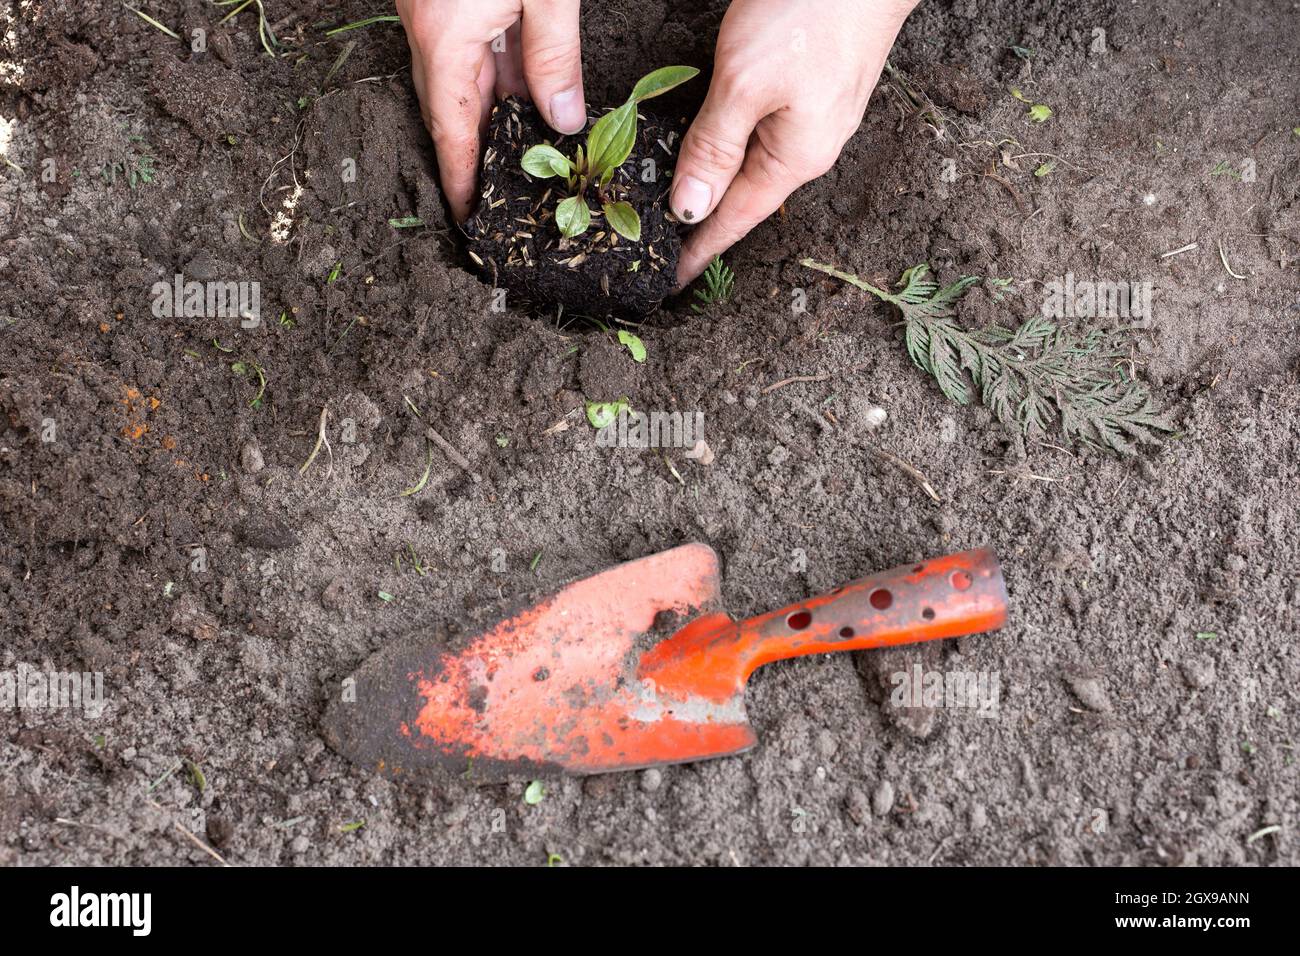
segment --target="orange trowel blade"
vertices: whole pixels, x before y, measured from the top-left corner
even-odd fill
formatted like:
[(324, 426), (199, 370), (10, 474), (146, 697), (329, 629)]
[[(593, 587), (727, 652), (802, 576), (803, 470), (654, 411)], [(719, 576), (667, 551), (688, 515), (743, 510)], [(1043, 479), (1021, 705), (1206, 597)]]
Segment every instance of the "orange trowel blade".
[(554, 772), (590, 774), (696, 760), (742, 752), (757, 743), (744, 709), (744, 685), (751, 671), (769, 661), (809, 653), (858, 649), (966, 634), (999, 627), (1006, 618), (1006, 596), (996, 560), (989, 551), (968, 552), (864, 578), (827, 595), (739, 623), (722, 611), (718, 558), (705, 544), (691, 544), (627, 563), (568, 585), (543, 602), (492, 624), (450, 649), (430, 640), (404, 643), (381, 651), (364, 664), (324, 718), (325, 739), (353, 761), (395, 777), (425, 777), (443, 769), (482, 782)]

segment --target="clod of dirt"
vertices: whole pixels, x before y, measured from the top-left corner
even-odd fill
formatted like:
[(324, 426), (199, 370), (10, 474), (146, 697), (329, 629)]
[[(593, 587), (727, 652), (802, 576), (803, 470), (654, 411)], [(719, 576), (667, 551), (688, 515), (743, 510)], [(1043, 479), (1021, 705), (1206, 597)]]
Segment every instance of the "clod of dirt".
[(556, 137), (533, 107), (511, 97), (493, 109), (483, 167), (479, 207), (464, 226), (471, 257), (493, 284), (537, 306), (561, 305), (569, 312), (590, 316), (623, 315), (644, 316), (654, 311), (676, 285), (676, 271), (681, 245), (677, 222), (665, 211), (670, 179), (664, 172), (675, 160), (680, 130), (651, 114), (642, 113), (635, 146), (608, 186), (610, 193), (634, 206), (641, 220), (641, 239), (634, 244), (606, 226), (591, 187), (587, 192), (588, 206), (595, 206), (588, 231), (570, 239), (561, 234), (555, 220), (555, 207), (566, 195), (563, 179), (534, 179), (521, 168), (522, 155), (533, 146), (549, 141), (568, 156), (577, 150), (578, 138)]
[(1082, 705), (1089, 710), (1100, 713), (1110, 712), (1112, 706), (1100, 681), (1096, 676), (1088, 674), (1071, 674), (1066, 676), (1066, 683)]
[(1203, 659), (1194, 659), (1183, 662), (1180, 669), (1184, 681), (1189, 688), (1197, 690), (1202, 690), (1214, 683), (1216, 669), (1213, 660)]
[(265, 465), (264, 458), (259, 446), (254, 440), (245, 443), (241, 450), (241, 464), (246, 473), (253, 474), (262, 471)]

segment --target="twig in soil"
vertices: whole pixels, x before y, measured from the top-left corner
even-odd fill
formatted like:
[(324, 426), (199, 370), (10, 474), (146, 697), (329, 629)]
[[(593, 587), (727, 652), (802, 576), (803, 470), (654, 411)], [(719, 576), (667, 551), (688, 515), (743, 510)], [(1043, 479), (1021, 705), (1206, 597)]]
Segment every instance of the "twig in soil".
[(432, 445), (426, 440), (426, 466), (423, 475), (416, 484), (400, 493), (399, 497), (405, 497), (412, 496), (419, 493), (425, 486), (429, 479), (431, 471), (433, 455)]
[(762, 389), (760, 394), (765, 395), (792, 384), (806, 382), (818, 382), (827, 380), (831, 377), (831, 373), (822, 373), (814, 375), (793, 376), (776, 382)]
[[(979, 176), (993, 180), (1003, 186), (1013, 199), (1022, 213), (1029, 213), (1029, 210), (1025, 202), (1013, 185), (1002, 177), (990, 172), (981, 172)], [(976, 174), (966, 174), (973, 177)]]
[(442, 450), (450, 460), (468, 474), (474, 482), (479, 482), (482, 478), (474, 471), (470, 462), (431, 425), (426, 428), (426, 436)]
[(328, 409), (328, 404), (322, 407), (319, 425), (317, 440), (309, 456), (299, 470), (300, 476), (304, 476), (319, 452), (322, 445), (326, 448), (329, 459), (329, 464), (326, 474), (326, 480), (332, 475), (332, 450), (326, 437), (326, 428)]
[(675, 479), (683, 486), (685, 486), (685, 481), (673, 464), (665, 452), (663, 455), (663, 460)]
[(896, 455), (868, 442), (862, 441), (863, 446), (880, 458), (896, 466), (915, 480), (926, 494), (937, 504), (943, 501), (924, 474), (916, 468)]
[(179, 41), (183, 39), (181, 36), (155, 19), (136, 8), (124, 3), (124, 7), (134, 13), (143, 20), (168, 36)]
[(1224, 247), (1223, 240), (1218, 240), (1218, 250), (1221, 261), (1229, 275), (1237, 279), (1248, 281), (1248, 277), (1235, 273), (1229, 264)]
[(1164, 253), (1159, 257), (1163, 258), (1167, 258), (1178, 255), (1183, 253), (1197, 250), (1199, 247), (1199, 243), (1193, 242), (1179, 248)]
[(1057, 160), (1074, 169), (1087, 173), (1093, 173), (1096, 171), (1075, 164), (1056, 154), (1045, 152), (1026, 152), (1009, 157), (1012, 161), (1022, 158), (1039, 158), (1044, 157)]
[(232, 866), (215, 850), (202, 841), (185, 827), (178, 821), (174, 821), (174, 828), (201, 850), (202, 850), (224, 867)]
[(274, 214), (266, 204), (264, 198), (267, 187), (275, 176), (278, 170), (285, 162), (289, 163), (291, 175), (295, 187), (299, 187), (294, 161), (296, 151), (300, 144), (307, 117), (303, 117), (295, 127), (294, 140), (289, 153), (282, 157), (273, 164), (259, 191), (259, 201), (267, 216), (273, 218)]
[(988, 474), (1001, 476), (1006, 474), (1016, 480), (1021, 478), (1052, 483), (1068, 480), (1073, 475), (1067, 475), (1059, 477), (1045, 476), (1026, 471), (1011, 470), (1005, 469), (999, 469), (995, 470), (989, 470)]

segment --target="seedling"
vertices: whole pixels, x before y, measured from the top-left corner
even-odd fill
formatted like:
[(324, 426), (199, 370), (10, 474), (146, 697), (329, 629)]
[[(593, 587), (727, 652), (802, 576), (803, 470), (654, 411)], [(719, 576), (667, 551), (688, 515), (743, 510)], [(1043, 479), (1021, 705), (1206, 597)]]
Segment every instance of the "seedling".
[(624, 104), (600, 118), (592, 127), (585, 146), (579, 145), (573, 158), (567, 157), (550, 144), (540, 144), (529, 149), (522, 158), (521, 165), (527, 174), (543, 179), (558, 177), (564, 179), (568, 196), (558, 203), (555, 212), (557, 226), (566, 238), (573, 238), (585, 232), (591, 224), (592, 212), (587, 203), (586, 193), (592, 185), (610, 228), (633, 243), (640, 240), (641, 226), (639, 215), (631, 204), (619, 198), (619, 189), (611, 186), (615, 172), (630, 155), (636, 139), (638, 103), (669, 91), (698, 75), (699, 69), (683, 66), (669, 66), (652, 72), (639, 81)]
[(969, 331), (955, 322), (955, 304), (980, 278), (968, 275), (943, 288), (929, 276), (929, 265), (922, 263), (902, 273), (896, 293), (876, 288), (858, 277), (806, 258), (801, 264), (839, 278), (897, 307), (902, 315), (907, 349), (916, 366), (934, 377), (944, 395), (963, 406), (978, 398), (1002, 423), (1016, 426), (1026, 435), (1042, 436), (1053, 424), (1070, 440), (1124, 454), (1134, 453), (1136, 442), (1159, 443), (1159, 433), (1172, 431), (1172, 425), (1156, 407), (1148, 388), (1132, 378), (1123, 336), (1097, 329), (1082, 333), (1072, 332), (1041, 316), (1031, 317), (1016, 329), (996, 325)]
[(703, 274), (704, 288), (695, 290), (695, 296), (701, 303), (691, 305), (694, 311), (701, 314), (709, 307), (729, 300), (732, 294), (734, 285), (734, 272), (724, 264), (720, 256), (715, 256)]

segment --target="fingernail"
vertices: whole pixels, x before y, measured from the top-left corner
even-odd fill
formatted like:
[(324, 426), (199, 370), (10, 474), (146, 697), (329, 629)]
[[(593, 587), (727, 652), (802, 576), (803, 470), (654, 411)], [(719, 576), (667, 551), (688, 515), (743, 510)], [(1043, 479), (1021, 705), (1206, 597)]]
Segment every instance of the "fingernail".
[(675, 214), (681, 219), (687, 222), (692, 222), (707, 214), (711, 204), (712, 196), (712, 189), (701, 180), (687, 174), (678, 181), (673, 192), (671, 205)]
[(566, 134), (578, 133), (586, 124), (586, 116), (585, 105), (576, 87), (553, 95), (550, 101), (551, 116), (556, 131)]

